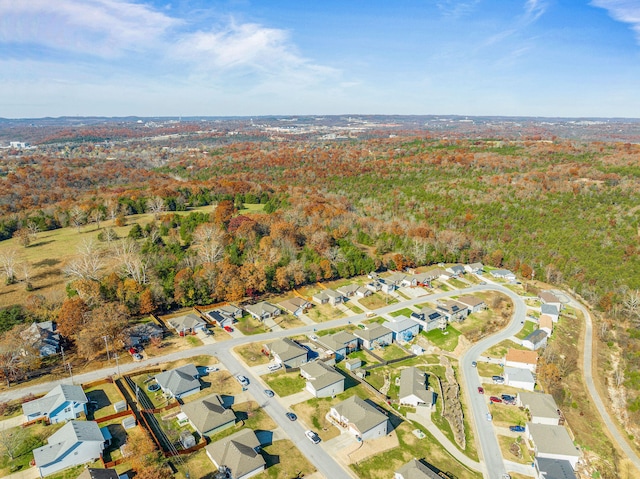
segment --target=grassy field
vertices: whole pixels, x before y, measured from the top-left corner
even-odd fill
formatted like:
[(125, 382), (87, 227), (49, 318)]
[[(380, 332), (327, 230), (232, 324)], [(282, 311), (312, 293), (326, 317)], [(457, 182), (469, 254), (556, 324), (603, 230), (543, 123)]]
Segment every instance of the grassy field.
[(268, 331), (268, 328), (264, 324), (264, 323), (256, 319), (250, 315), (245, 315), (233, 325), (233, 326), (246, 335), (262, 334)]
[(493, 421), (496, 426), (502, 426), (506, 427), (514, 425), (520, 425), (524, 426), (527, 420), (526, 412), (515, 406), (502, 404), (495, 404), (489, 403), (489, 410), (493, 416)]
[(520, 332), (519, 332), (514, 336), (519, 339), (523, 339), (535, 330), (537, 329), (538, 325), (535, 323), (531, 321), (525, 321), (525, 323), (523, 327)]
[(398, 302), (398, 300), (392, 297), (382, 293), (378, 292), (368, 297), (360, 299), (359, 301), (361, 305), (371, 310), (373, 310), (384, 307), (384, 306), (394, 304)]
[(270, 359), (265, 354), (261, 352), (263, 345), (260, 343), (252, 343), (245, 345), (236, 347), (234, 350), (237, 353), (242, 357), (244, 362), (249, 366), (254, 366), (268, 363)]
[(344, 317), (344, 313), (337, 308), (334, 307), (329, 304), (325, 304), (321, 305), (316, 305), (308, 312), (307, 316), (311, 318), (314, 321), (319, 323), (329, 321), (340, 318)]
[(525, 350), (526, 348), (508, 339), (495, 345), (484, 352), (483, 355), (494, 358), (504, 358), (504, 357), (509, 349), (512, 348), (521, 350)]
[(377, 350), (376, 353), (377, 354), (387, 361), (404, 357), (409, 355), (405, 351), (394, 343), (386, 347), (381, 350)]
[(500, 365), (496, 364), (482, 362), (478, 362), (477, 365), (478, 374), (481, 376), (490, 378), (495, 375), (502, 375), (504, 369)]
[(274, 319), (275, 324), (279, 326), (284, 329), (290, 329), (299, 327), (305, 325), (305, 323), (297, 317), (293, 315), (289, 314), (284, 314)]
[(409, 318), (414, 311), (408, 308), (404, 308), (397, 311), (388, 314), (392, 317), (397, 317), (403, 315)]
[(421, 333), (434, 345), (446, 351), (453, 351), (456, 347), (458, 343), (458, 339), (460, 335), (459, 331), (452, 327), (448, 327), (444, 332), (439, 329), (435, 329), (431, 331)]
[(281, 369), (280, 371), (266, 375), (261, 377), (269, 386), (272, 390), (282, 397), (294, 394), (300, 392), (304, 389), (306, 382), (299, 374), (298, 372), (294, 372), (288, 373)]
[(3, 453), (0, 458), (0, 475), (5, 478), (14, 472), (24, 471), (29, 468), (29, 464), (33, 457), (32, 450), (42, 446), (46, 443), (46, 439), (63, 426), (63, 423), (51, 425), (47, 426), (43, 424), (36, 423), (26, 428), (18, 427), (6, 430), (3, 434), (3, 437), (12, 438), (16, 445), (15, 459), (10, 461), (8, 455)]
[(84, 390), (88, 400), (98, 402), (94, 409), (89, 410), (87, 419), (90, 420), (98, 419), (102, 417), (105, 417), (114, 413), (113, 404), (124, 399), (115, 385), (111, 383), (104, 383)]

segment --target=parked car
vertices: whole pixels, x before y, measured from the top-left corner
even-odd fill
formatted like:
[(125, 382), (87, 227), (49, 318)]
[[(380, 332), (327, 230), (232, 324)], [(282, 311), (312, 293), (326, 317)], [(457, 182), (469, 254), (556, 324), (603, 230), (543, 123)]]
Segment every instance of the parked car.
[(320, 442), (320, 438), (317, 433), (313, 432), (315, 431), (308, 430), (306, 432), (305, 430), (305, 435), (309, 440), (315, 444), (317, 444)]
[(138, 354), (138, 351), (136, 347), (132, 347), (130, 348), (129, 348), (128, 352), (132, 355), (136, 354), (137, 352)]
[(520, 425), (516, 425), (514, 426), (510, 426), (509, 429), (510, 431), (515, 432), (525, 432), (525, 427)]
[(477, 389), (479, 394), (484, 394), (484, 392), (485, 392), (483, 387), (478, 387)]
[(496, 375), (497, 376), (492, 376), (492, 379), (495, 384), (504, 384), (504, 377)]
[(486, 419), (489, 421), (492, 421), (492, 415), (491, 413), (487, 413), (486, 415)]
[(297, 416), (294, 413), (288, 412), (287, 411), (286, 416), (290, 421), (295, 421), (297, 420)]
[(240, 384), (244, 387), (248, 386), (249, 384), (249, 379), (242, 375), (237, 375), (236, 378)]
[(471, 363), (471, 366), (475, 368), (476, 366), (477, 368), (477, 363), (478, 362), (474, 361)]
[(282, 364), (280, 363), (274, 362), (276, 363), (272, 363), (267, 366), (267, 369), (272, 372), (275, 371), (280, 370), (278, 369), (282, 368)]
[(495, 403), (501, 403), (503, 402), (502, 399), (499, 398), (495, 396), (492, 396), (489, 398), (490, 402)]
[(232, 331), (233, 333), (233, 328), (231, 326), (225, 325), (223, 329), (227, 332), (231, 333)]
[(269, 397), (273, 397), (274, 396), (274, 392), (273, 391), (269, 389), (265, 389), (264, 391), (265, 395)]
[(206, 372), (208, 373), (215, 372), (219, 371), (219, 367), (215, 366), (207, 366), (205, 369)]
[(142, 355), (138, 353), (134, 353), (132, 356), (135, 361), (140, 361), (144, 358), (143, 357)]
[(512, 395), (503, 394), (502, 396), (501, 394), (501, 399), (507, 404), (513, 405), (516, 401), (516, 397)]

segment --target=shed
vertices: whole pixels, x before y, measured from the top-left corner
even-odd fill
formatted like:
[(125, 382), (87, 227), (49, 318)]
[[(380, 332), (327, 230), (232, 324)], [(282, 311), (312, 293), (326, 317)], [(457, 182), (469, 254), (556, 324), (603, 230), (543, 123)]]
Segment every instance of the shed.
[(136, 420), (135, 416), (128, 416), (123, 419), (122, 424), (122, 425), (125, 430), (134, 428), (136, 425)]
[(115, 402), (113, 406), (116, 413), (124, 411), (127, 409), (127, 404), (125, 400)]

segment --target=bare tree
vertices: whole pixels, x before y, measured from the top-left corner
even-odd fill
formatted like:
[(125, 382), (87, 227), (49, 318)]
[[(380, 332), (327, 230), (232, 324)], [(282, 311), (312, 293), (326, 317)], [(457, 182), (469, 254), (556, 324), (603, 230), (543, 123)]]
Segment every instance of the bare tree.
[(14, 461), (24, 447), (24, 442), (28, 439), (29, 435), (27, 428), (18, 427), (0, 430), (0, 452), (3, 457), (8, 457), (10, 461)]
[(85, 223), (86, 219), (85, 213), (78, 206), (74, 206), (69, 212), (69, 220), (71, 225), (78, 230), (79, 230), (81, 226)]
[(614, 372), (614, 377), (615, 385), (618, 389), (622, 385), (625, 379), (625, 375), (624, 372), (625, 368), (625, 364), (621, 361), (618, 365)]
[(147, 206), (148, 211), (154, 214), (154, 219), (158, 219), (161, 213), (165, 211), (165, 206), (164, 199), (158, 196), (156, 196), (150, 200)]
[(201, 224), (194, 232), (193, 237), (199, 259), (204, 263), (215, 263), (223, 258), (224, 252), (225, 232), (216, 225), (210, 224)]
[(31, 221), (27, 223), (27, 230), (29, 234), (32, 241), (35, 241), (40, 230), (38, 225), (35, 223)]
[(631, 320), (634, 324), (640, 324), (640, 290), (631, 290), (633, 291), (628, 291), (624, 298), (623, 303), (623, 309), (629, 316)]
[(130, 277), (140, 284), (146, 284), (148, 281), (148, 261), (141, 256), (139, 249), (139, 247), (135, 240), (127, 237), (125, 240), (115, 245), (114, 253), (120, 262), (123, 272), (126, 276)]
[(16, 279), (16, 275), (17, 259), (18, 255), (16, 249), (8, 249), (0, 252), (0, 265), (5, 276), (7, 284), (11, 284), (15, 283)]
[(114, 222), (120, 212), (120, 206), (118, 202), (114, 199), (112, 198), (105, 203), (106, 210), (107, 212), (107, 216)]
[(21, 264), (21, 267), (24, 279), (25, 287), (27, 291), (31, 291), (33, 289), (30, 281), (31, 277), (31, 267), (30, 262), (26, 261)]
[(91, 239), (84, 240), (78, 248), (78, 255), (73, 259), (63, 268), (63, 272), (68, 276), (80, 279), (98, 280), (99, 276), (98, 274), (103, 265), (100, 253), (95, 242)]
[(92, 210), (89, 216), (89, 220), (94, 223), (96, 224), (97, 229), (100, 229), (100, 223), (104, 218), (104, 214), (102, 210), (98, 209), (93, 209), (95, 210)]

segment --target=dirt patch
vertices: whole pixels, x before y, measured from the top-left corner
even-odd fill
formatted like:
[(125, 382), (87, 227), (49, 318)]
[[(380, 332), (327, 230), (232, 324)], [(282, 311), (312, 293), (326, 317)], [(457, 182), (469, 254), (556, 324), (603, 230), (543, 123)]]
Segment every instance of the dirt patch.
[(398, 435), (394, 431), (383, 437), (371, 440), (367, 440), (350, 447), (337, 452), (339, 459), (346, 464), (350, 464), (359, 462), (365, 460), (370, 457), (399, 446)]

